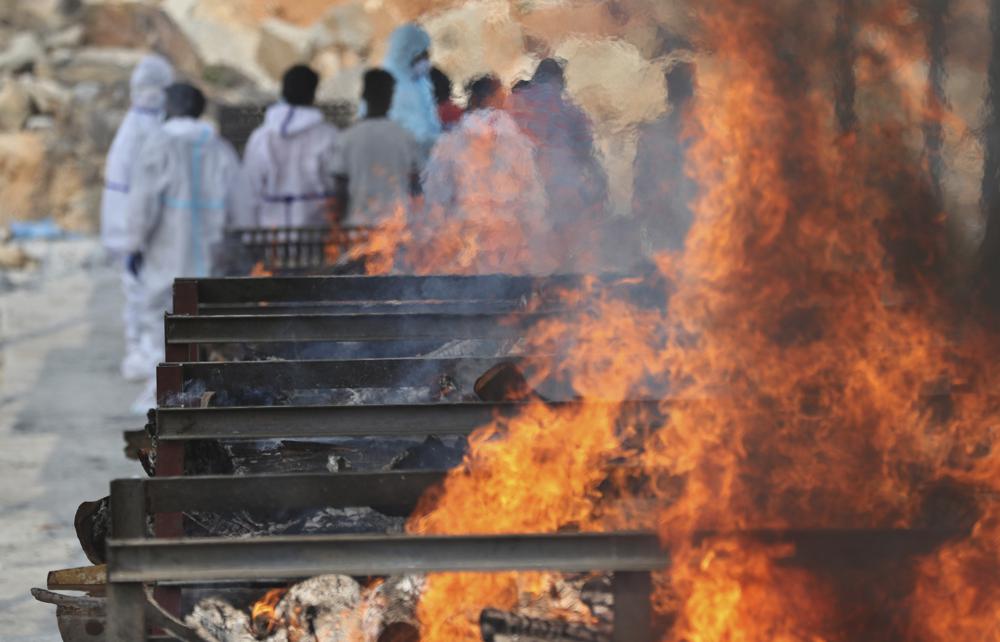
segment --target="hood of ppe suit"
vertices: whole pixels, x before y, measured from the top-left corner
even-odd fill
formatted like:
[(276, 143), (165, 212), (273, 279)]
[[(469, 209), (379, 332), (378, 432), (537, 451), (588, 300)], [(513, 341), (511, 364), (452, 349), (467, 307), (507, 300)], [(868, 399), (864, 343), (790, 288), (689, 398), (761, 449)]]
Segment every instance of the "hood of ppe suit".
[(394, 74), (409, 73), (413, 59), (422, 53), (429, 50), (431, 45), (431, 39), (428, 33), (417, 24), (411, 23), (400, 26), (392, 33), (388, 50), (384, 63), (384, 67)]
[(155, 54), (151, 54), (144, 57), (138, 64), (132, 74), (130, 82), (130, 96), (133, 107), (152, 110), (162, 110), (165, 102), (164, 89), (174, 81), (174, 70), (170, 63), (163, 57)]
[(318, 108), (306, 106), (295, 106), (282, 102), (273, 105), (267, 109), (263, 125), (267, 129), (278, 133), (285, 138), (292, 137), (325, 123), (324, 115)]
[(392, 34), (388, 53), (383, 66), (392, 74), (396, 82), (389, 118), (406, 129), (413, 135), (421, 149), (421, 155), (423, 159), (427, 158), (442, 129), (432, 85), (429, 75), (417, 75), (412, 68), (412, 62), (415, 57), (429, 49), (431, 42), (428, 33), (420, 26), (411, 23), (400, 27)]

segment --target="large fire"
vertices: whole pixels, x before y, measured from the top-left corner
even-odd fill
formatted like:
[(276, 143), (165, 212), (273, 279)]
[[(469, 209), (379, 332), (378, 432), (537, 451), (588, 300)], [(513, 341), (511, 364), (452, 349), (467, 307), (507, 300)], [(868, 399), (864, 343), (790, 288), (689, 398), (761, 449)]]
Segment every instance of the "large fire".
[[(856, 8), (858, 116), (853, 132), (839, 130), (831, 98), (833, 15), (813, 2), (716, 0), (701, 3), (700, 22), (710, 60), (701, 73), (702, 96), (693, 113), (689, 174), (701, 187), (684, 254), (660, 256), (652, 283), (670, 283), (666, 309), (599, 295), (577, 318), (548, 322), (528, 339), (536, 352), (566, 354), (545, 376), (566, 377), (585, 404), (567, 413), (535, 401), (519, 417), (500, 420), (475, 434), (467, 460), (409, 523), (417, 533), (514, 533), (569, 529), (656, 528), (671, 552), (672, 564), (657, 579), (657, 615), (672, 622), (662, 639), (679, 641), (802, 642), (897, 639), (918, 642), (1000, 640), (1000, 450), (996, 443), (1000, 408), (990, 393), (1000, 377), (994, 356), (998, 338), (974, 311), (950, 297), (942, 214), (919, 153), (922, 119), (927, 117), (892, 64), (913, 47), (914, 17), (899, 2)], [(483, 607), (510, 608), (522, 592), (542, 589), (545, 576), (444, 574), (431, 577), (419, 610), (424, 641), (476, 640), (475, 619)], [(829, 561), (791, 534), (763, 536), (781, 529), (868, 538), (875, 559), (864, 569)], [(671, 387), (656, 418), (605, 401), (663, 395), (653, 381)], [(644, 484), (615, 484), (607, 468), (623, 461), (642, 469)], [(440, 243), (460, 244), (462, 236), (436, 235)], [(634, 428), (652, 422), (659, 428), (647, 434)], [(505, 236), (481, 237), (502, 246)]]

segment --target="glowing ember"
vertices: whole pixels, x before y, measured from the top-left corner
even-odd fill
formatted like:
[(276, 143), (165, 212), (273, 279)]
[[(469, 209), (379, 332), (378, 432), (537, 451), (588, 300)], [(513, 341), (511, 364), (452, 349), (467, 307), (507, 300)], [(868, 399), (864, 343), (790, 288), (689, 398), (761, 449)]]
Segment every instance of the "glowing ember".
[(254, 630), (258, 637), (266, 637), (275, 631), (279, 624), (276, 614), (276, 606), (287, 591), (287, 589), (281, 588), (270, 590), (259, 600), (254, 604), (251, 610), (251, 620)]

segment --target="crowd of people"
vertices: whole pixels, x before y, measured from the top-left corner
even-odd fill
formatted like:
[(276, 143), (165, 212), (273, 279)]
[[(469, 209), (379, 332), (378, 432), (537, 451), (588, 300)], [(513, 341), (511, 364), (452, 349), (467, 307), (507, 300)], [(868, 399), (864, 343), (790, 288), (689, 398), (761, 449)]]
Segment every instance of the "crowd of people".
[(132, 105), (109, 150), (102, 213), (102, 235), (105, 246), (122, 264), (126, 353), (121, 369), (125, 378), (149, 382), (133, 409), (139, 413), (154, 405), (154, 368), (164, 357), (163, 314), (171, 309), (171, 284), (178, 277), (204, 277), (213, 273), (213, 252), (227, 228), (296, 228), (332, 225), (374, 226), (402, 214), (412, 229), (431, 219), (465, 220), (474, 218), (515, 225), (524, 239), (545, 239), (538, 249), (550, 256), (568, 257), (586, 244), (584, 235), (607, 215), (608, 179), (596, 152), (591, 124), (584, 113), (567, 95), (563, 64), (553, 59), (542, 60), (531, 79), (519, 81), (510, 92), (494, 74), (474, 78), (465, 88), (466, 107), (456, 104), (451, 80), (431, 63), (431, 37), (418, 24), (405, 24), (392, 34), (383, 66), (365, 72), (357, 121), (344, 131), (329, 123), (314, 103), (320, 78), (309, 66), (295, 65), (283, 76), (281, 99), (266, 110), (263, 124), (251, 134), (242, 158), (203, 116), (207, 99), (192, 83), (176, 82), (169, 61), (149, 54), (134, 70), (131, 85)]

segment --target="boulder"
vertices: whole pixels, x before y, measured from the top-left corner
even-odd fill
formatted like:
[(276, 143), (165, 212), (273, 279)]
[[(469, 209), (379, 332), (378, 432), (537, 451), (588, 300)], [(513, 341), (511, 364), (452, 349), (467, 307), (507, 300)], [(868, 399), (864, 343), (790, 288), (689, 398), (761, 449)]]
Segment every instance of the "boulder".
[(85, 37), (85, 27), (78, 23), (48, 35), (44, 41), (45, 46), (50, 49), (71, 48), (82, 45)]
[(72, 99), (72, 92), (54, 80), (43, 78), (38, 78), (26, 75), (19, 78), (19, 84), (30, 97), (35, 113), (54, 116), (63, 115), (68, 108)]
[(256, 58), (259, 65), (273, 78), (278, 79), (290, 67), (297, 64), (310, 62), (315, 51), (316, 32), (281, 20), (272, 18), (265, 21), (261, 26)]
[(201, 77), (202, 62), (194, 45), (185, 33), (168, 14), (158, 7), (138, 2), (88, 4), (83, 12), (84, 44), (93, 47), (106, 47), (153, 50), (167, 57), (183, 74), (196, 79)]
[(133, 69), (145, 54), (141, 50), (117, 48), (94, 48), (86, 47), (74, 51), (66, 50), (69, 54), (65, 57), (53, 55), (55, 66), (54, 75), (63, 84), (73, 85), (85, 83), (112, 84), (122, 82), (127, 84)]
[(79, 0), (7, 0), (0, 2), (0, 20), (12, 25), (20, 30), (45, 31), (56, 29), (62, 26), (68, 18), (78, 11), (80, 4)]
[(318, 39), (318, 47), (325, 49), (331, 47), (350, 50), (364, 57), (370, 50), (374, 33), (374, 26), (368, 12), (365, 8), (364, 3), (359, 0), (354, 0), (345, 4), (331, 7), (317, 26), (322, 30)]
[(32, 32), (19, 32), (11, 40), (6, 49), (0, 55), (0, 72), (5, 72), (17, 74), (29, 71), (45, 57), (45, 51), (39, 38)]
[(40, 178), (45, 175), (45, 144), (40, 134), (25, 132), (0, 134), (0, 225), (12, 220), (25, 220), (44, 216), (45, 212), (38, 205), (39, 196), (43, 193), (44, 187)]
[(18, 81), (13, 78), (7, 78), (0, 89), (0, 131), (18, 131), (22, 129), (25, 123), (32, 113), (31, 98)]
[(0, 247), (0, 269), (7, 270), (14, 270), (23, 269), (31, 265), (33, 261), (28, 253), (20, 245), (10, 244), (2, 244)]
[(531, 60), (525, 56), (523, 47), (524, 37), (520, 25), (512, 18), (508, 3), (504, 0), (480, 0), (440, 14), (426, 21), (425, 25), (432, 38), (433, 44), (431, 53), (435, 64), (442, 68), (452, 79), (457, 88), (473, 77), (490, 71), (497, 74), (507, 83), (531, 67)]

